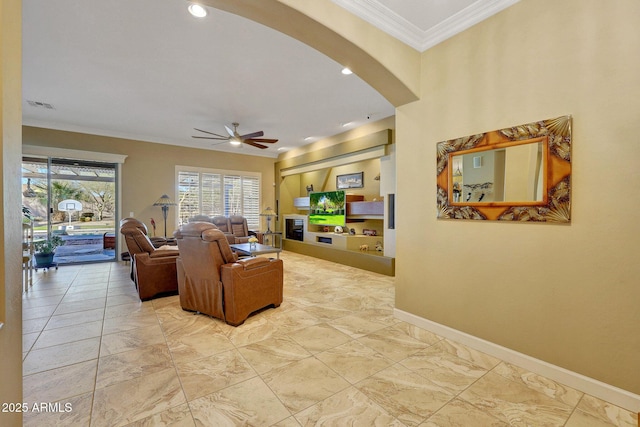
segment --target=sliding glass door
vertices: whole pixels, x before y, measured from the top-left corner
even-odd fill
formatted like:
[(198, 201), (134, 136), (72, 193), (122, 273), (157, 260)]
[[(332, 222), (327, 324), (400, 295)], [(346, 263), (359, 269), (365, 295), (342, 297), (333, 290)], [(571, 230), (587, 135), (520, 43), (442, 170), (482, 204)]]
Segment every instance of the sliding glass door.
[(23, 209), (30, 211), (34, 222), (34, 236), (36, 240), (59, 234), (64, 243), (58, 248), (53, 261), (59, 265), (73, 263), (112, 261), (116, 259), (115, 248), (116, 176), (116, 164), (52, 158), (24, 157), (22, 165), (23, 199)]

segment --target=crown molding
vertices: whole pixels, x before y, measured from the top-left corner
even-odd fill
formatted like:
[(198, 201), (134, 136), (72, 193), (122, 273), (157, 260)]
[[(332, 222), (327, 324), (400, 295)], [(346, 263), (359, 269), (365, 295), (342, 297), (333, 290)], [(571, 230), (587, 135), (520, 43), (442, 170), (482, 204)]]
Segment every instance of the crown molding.
[(521, 0), (478, 0), (466, 8), (455, 14), (433, 27), (426, 30), (421, 29), (382, 4), (377, 0), (332, 0), (333, 2), (385, 32), (419, 51), (423, 52), (432, 47), (484, 20), (520, 1)]

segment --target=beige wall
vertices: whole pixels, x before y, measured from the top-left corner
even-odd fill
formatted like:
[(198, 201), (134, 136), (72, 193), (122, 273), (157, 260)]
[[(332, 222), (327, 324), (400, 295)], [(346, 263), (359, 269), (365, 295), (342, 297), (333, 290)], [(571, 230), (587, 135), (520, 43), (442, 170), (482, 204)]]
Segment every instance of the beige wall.
[[(636, 0), (525, 0), (422, 54), (422, 100), (399, 108), (396, 118), (398, 204), (396, 306), (403, 310), (635, 393), (640, 393), (640, 271), (638, 238), (640, 234), (640, 176), (638, 172), (640, 121), (640, 32), (638, 26), (640, 3)], [(436, 220), (436, 142), (558, 116), (573, 114), (572, 224), (568, 225), (524, 224)]]
[[(163, 235), (164, 229), (161, 209), (152, 205), (161, 195), (167, 193), (171, 198), (176, 199), (175, 165), (241, 171), (260, 172), (262, 176), (262, 209), (275, 205), (274, 174), (274, 159), (265, 157), (242, 155), (209, 150), (193, 149), (168, 145), (77, 133), (30, 127), (23, 127), (23, 144), (127, 155), (121, 172), (122, 193), (120, 201), (122, 217), (126, 217), (131, 212), (150, 228), (150, 218), (155, 218), (158, 235)], [(177, 209), (171, 207), (169, 211), (167, 222), (167, 236), (172, 235), (177, 223)], [(262, 225), (266, 228), (266, 222)]]
[[(2, 183), (0, 187), (2, 211), (0, 218), (0, 233), (3, 243), (0, 247), (0, 276), (2, 280), (0, 287), (0, 323), (4, 323), (0, 331), (0, 403), (22, 402), (22, 325), (21, 312), (22, 308), (21, 291), (21, 230), (20, 191), (21, 117), (21, 0), (1, 0), (0, 5), (0, 142), (1, 147), (0, 168), (2, 175)], [(0, 412), (0, 426), (20, 426), (23, 418), (19, 412)]]

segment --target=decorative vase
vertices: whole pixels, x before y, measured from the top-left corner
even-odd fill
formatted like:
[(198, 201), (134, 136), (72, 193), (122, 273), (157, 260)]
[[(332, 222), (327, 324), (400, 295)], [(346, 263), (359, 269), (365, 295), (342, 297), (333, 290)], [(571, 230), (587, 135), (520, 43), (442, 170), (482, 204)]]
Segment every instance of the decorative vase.
[(250, 244), (250, 250), (255, 250), (256, 248), (256, 244), (257, 243), (253, 242), (248, 243)]

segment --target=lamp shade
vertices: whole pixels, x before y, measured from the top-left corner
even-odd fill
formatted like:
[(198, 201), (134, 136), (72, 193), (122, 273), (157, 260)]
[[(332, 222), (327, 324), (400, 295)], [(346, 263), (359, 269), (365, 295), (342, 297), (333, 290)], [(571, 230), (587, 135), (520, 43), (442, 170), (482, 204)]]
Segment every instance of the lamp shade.
[(270, 207), (268, 207), (260, 213), (260, 216), (264, 216), (269, 217), (274, 216), (276, 215), (274, 210)]
[(155, 206), (173, 206), (177, 204), (171, 200), (168, 195), (164, 194), (152, 205)]

